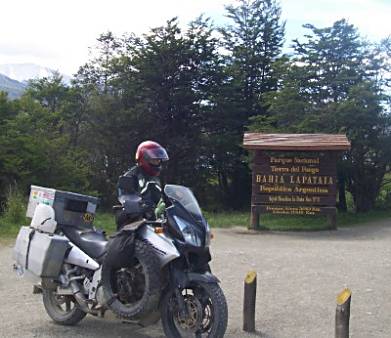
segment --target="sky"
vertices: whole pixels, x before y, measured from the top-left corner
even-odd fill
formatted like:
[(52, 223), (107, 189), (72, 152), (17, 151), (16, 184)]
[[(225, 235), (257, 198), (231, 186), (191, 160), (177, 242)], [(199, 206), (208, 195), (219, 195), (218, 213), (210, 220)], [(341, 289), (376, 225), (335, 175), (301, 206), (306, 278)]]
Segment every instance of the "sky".
[[(226, 21), (224, 6), (235, 2), (235, 0), (113, 0), (3, 0), (0, 7), (0, 64), (11, 63), (33, 63), (54, 69), (68, 75), (74, 74), (89, 58), (89, 47), (93, 47), (98, 36), (102, 33), (110, 31), (119, 36), (131, 32), (138, 34), (147, 33), (150, 28), (162, 25), (169, 19), (175, 16), (179, 17), (181, 24), (186, 24), (201, 14), (211, 17), (217, 25)], [(334, 21), (344, 18), (357, 27), (362, 35), (370, 40), (377, 41), (391, 34), (391, 0), (280, 0), (282, 8), (282, 19), (286, 21), (286, 46), (294, 38), (300, 38), (305, 32), (301, 25), (311, 23), (318, 27), (330, 26)]]

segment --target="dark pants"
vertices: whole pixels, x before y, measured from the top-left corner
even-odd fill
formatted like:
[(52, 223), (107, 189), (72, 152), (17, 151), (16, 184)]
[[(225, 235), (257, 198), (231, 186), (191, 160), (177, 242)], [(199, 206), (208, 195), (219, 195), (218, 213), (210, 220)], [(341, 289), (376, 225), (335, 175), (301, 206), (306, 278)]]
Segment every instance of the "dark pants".
[(118, 231), (124, 226), (127, 224), (129, 224), (138, 221), (142, 219), (142, 215), (138, 214), (137, 215), (133, 214), (128, 214), (121, 210), (116, 213), (116, 217), (117, 231)]

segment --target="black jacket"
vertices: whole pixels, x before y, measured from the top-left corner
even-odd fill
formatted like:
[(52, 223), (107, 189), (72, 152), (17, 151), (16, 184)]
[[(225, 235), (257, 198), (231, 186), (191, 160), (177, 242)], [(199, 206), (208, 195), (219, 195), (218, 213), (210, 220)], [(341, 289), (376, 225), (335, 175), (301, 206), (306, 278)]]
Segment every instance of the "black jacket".
[(118, 199), (123, 205), (125, 201), (136, 201), (138, 197), (141, 198), (140, 204), (139, 202), (133, 202), (140, 205), (140, 210), (136, 211), (137, 205), (130, 208), (134, 212), (126, 212), (126, 208), (117, 214), (117, 227), (119, 228), (128, 223), (142, 219), (140, 218), (154, 219), (154, 210), (161, 197), (161, 184), (158, 177), (147, 175), (139, 166), (134, 166), (121, 176), (120, 175), (117, 187)]

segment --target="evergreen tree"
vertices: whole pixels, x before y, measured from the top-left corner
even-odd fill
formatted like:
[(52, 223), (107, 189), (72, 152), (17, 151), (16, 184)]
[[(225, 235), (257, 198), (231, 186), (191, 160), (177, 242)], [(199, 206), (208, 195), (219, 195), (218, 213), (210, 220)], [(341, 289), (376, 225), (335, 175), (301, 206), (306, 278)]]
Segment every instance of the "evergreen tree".
[(139, 89), (139, 96), (145, 110), (143, 114), (144, 124), (148, 126), (143, 133), (143, 138), (152, 138), (166, 146), (171, 157), (166, 172), (167, 180), (197, 186), (199, 182), (194, 175), (194, 167), (201, 172), (204, 168), (202, 159), (203, 139), (203, 133), (206, 119), (211, 107), (210, 88), (215, 85), (215, 76), (214, 72), (217, 54), (217, 41), (212, 35), (212, 29), (207, 19), (201, 17), (190, 24), (189, 28), (184, 32), (180, 29), (176, 18), (168, 21), (166, 26), (153, 29), (150, 34), (144, 36), (133, 49), (132, 67), (136, 69), (135, 82)]
[(39, 102), (42, 106), (47, 108), (51, 113), (59, 112), (61, 104), (65, 100), (68, 88), (64, 85), (62, 76), (58, 72), (54, 72), (50, 77), (46, 77), (39, 79), (30, 80), (27, 90), (27, 94)]
[(383, 182), (384, 177), (389, 168), (391, 161), (391, 133), (390, 133), (391, 121), (390, 114), (385, 112), (382, 106), (382, 97), (378, 94), (374, 83), (368, 82), (364, 82), (350, 88), (347, 99), (336, 106), (335, 116), (336, 124), (340, 127), (340, 131), (346, 132), (347, 136), (351, 140), (352, 148), (347, 154), (347, 158), (344, 162), (345, 176), (347, 180), (347, 188), (352, 194), (355, 206), (357, 212), (365, 212), (374, 208), (376, 199), (378, 195)]
[(220, 80), (219, 92), (214, 93), (214, 102), (215, 108), (208, 128), (210, 143), (208, 157), (211, 169), (216, 176), (220, 192), (220, 199), (227, 208), (239, 208), (249, 203), (251, 184), (251, 177), (247, 162), (246, 154), (241, 147), (243, 135), (250, 116), (266, 115), (267, 107), (264, 100), (265, 94), (276, 89), (277, 83), (273, 65), (279, 58), (284, 36), (284, 23), (280, 21), (281, 9), (275, 0), (242, 0), (233, 5), (226, 7), (227, 16), (232, 23), (220, 29), (223, 39), (222, 44), (225, 66), (219, 76)]
[(284, 35), (285, 23), (281, 22), (281, 9), (277, 1), (273, 0), (239, 0), (237, 6), (230, 5), (226, 7), (228, 18), (232, 20), (233, 24), (221, 29), (224, 39), (224, 43), (223, 47), (230, 52), (227, 59), (229, 70), (230, 79), (236, 91), (236, 98), (242, 108), (240, 112), (245, 120), (248, 116), (252, 116), (265, 113), (265, 108), (262, 99), (262, 94), (276, 89), (277, 81), (273, 73), (272, 63), (280, 56)]
[(16, 112), (1, 122), (0, 147), (0, 181), (2, 192), (7, 191), (7, 186), (17, 184), (19, 189), (26, 192), (31, 184), (35, 184), (80, 192), (90, 192), (88, 163), (84, 152), (79, 149), (70, 149), (69, 144), (69, 136), (61, 129), (64, 124), (61, 116), (56, 112), (52, 112), (28, 95), (26, 95), (20, 99), (8, 103), (11, 111)]
[[(104, 55), (98, 54), (91, 62), (80, 69), (75, 84), (84, 92), (89, 93), (87, 113), (88, 123), (84, 145), (89, 149), (93, 149), (93, 160), (98, 171), (95, 182), (105, 196), (110, 196), (109, 189), (113, 192), (118, 175), (132, 162), (136, 147), (142, 140), (151, 139), (159, 142), (168, 149), (171, 159), (165, 171), (167, 181), (187, 184), (199, 189), (203, 182), (194, 175), (194, 167), (200, 174), (206, 170), (202, 154), (205, 141), (204, 133), (207, 117), (212, 109), (210, 87), (216, 87), (214, 71), (217, 54), (217, 41), (212, 35), (212, 28), (208, 20), (200, 17), (189, 25), (187, 30), (180, 29), (176, 18), (169, 20), (165, 26), (152, 29), (150, 33), (138, 38), (132, 35), (117, 39), (111, 35), (99, 41), (103, 46), (97, 49)], [(99, 139), (95, 141), (94, 135), (99, 135)]]
[[(305, 42), (294, 41), (296, 57), (287, 64), (286, 71), (281, 77), (281, 88), (276, 92), (268, 95), (270, 117), (266, 126), (275, 130), (288, 130), (294, 132), (320, 132), (333, 133), (346, 132), (352, 143), (352, 149), (338, 166), (339, 206), (341, 210), (346, 210), (346, 202), (345, 191), (346, 187), (352, 193), (357, 211), (366, 211), (373, 207), (383, 178), (390, 159), (385, 151), (389, 145), (389, 119), (386, 118), (385, 111), (387, 96), (384, 90), (387, 79), (387, 57), (378, 51), (387, 49), (385, 42), (380, 46), (374, 46), (363, 41), (355, 28), (343, 19), (334, 23), (331, 27), (317, 28), (312, 25), (305, 25), (310, 31)], [(258, 116), (252, 119), (252, 129), (259, 130), (263, 122)]]

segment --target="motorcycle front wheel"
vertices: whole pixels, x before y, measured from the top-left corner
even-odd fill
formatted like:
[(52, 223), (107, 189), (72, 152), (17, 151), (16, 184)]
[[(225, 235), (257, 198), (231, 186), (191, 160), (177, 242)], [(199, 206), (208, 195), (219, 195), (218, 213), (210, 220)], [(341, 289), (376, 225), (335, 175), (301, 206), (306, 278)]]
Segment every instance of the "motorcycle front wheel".
[(47, 313), (54, 322), (61, 325), (67, 325), (69, 326), (74, 325), (81, 321), (86, 315), (76, 304), (76, 302), (73, 296), (63, 296), (57, 295), (57, 291), (46, 289), (42, 289), (43, 299), (43, 303)]
[(174, 338), (196, 337), (197, 338), (222, 338), (226, 330), (228, 318), (228, 312), (226, 300), (222, 290), (218, 284), (197, 283), (190, 287), (182, 290), (182, 294), (186, 308), (186, 315), (181, 315), (174, 292), (168, 292), (162, 300), (161, 307), (161, 317), (163, 329), (167, 337)]

